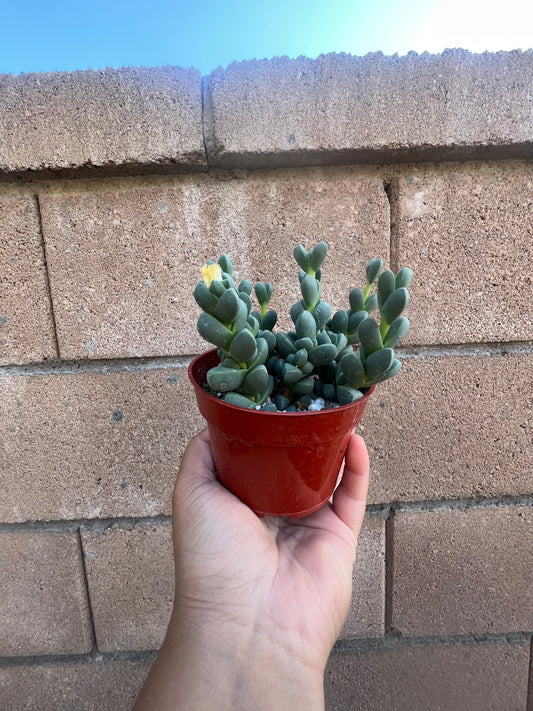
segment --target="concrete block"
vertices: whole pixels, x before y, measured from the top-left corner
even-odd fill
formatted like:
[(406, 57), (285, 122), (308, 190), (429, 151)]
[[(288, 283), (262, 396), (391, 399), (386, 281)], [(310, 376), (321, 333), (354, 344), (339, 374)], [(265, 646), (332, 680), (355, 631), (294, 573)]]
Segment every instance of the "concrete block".
[(408, 647), (393, 649), (379, 648), (356, 652), (334, 652), (329, 660), (325, 676), (326, 711), (345, 711), (349, 709), (409, 711), (488, 711), (520, 711), (526, 708), (529, 646), (526, 642), (511, 644), (500, 642), (472, 645), (460, 644)]
[(151, 526), (147, 525), (138, 525), (130, 529), (114, 527), (101, 531), (81, 530), (91, 604), (98, 648), (101, 652), (135, 649), (159, 649), (163, 641), (170, 616), (174, 597), (174, 568), (172, 552), (172, 531), (170, 525)]
[(23, 656), (45, 654), (68, 654), (85, 653), (91, 650), (94, 643), (85, 584), (85, 580), (78, 533), (57, 533), (48, 531), (0, 532), (0, 649), (0, 656)]
[(2, 433), (0, 468), (4, 478), (3, 494), (0, 500), (0, 522), (131, 516), (150, 516), (171, 513), (171, 496), (182, 453), (191, 436), (203, 428), (203, 420), (198, 412), (185, 367), (115, 372), (111, 370), (29, 376), (19, 375), (0, 377), (0, 425)]
[(347, 306), (350, 288), (364, 280), (366, 261), (375, 256), (389, 257), (389, 205), (381, 180), (350, 169), (311, 169), (287, 172), (259, 173), (240, 179), (223, 179), (201, 176), (161, 180), (117, 181), (93, 184), (86, 181), (41, 194), (40, 199), (61, 358), (92, 358), (139, 357), (197, 353), (207, 347), (195, 330), (199, 311), (192, 295), (202, 264), (227, 252), (233, 260), (237, 278), (270, 281), (276, 286), (271, 305), (285, 316), (279, 323), (289, 326), (288, 307), (299, 298), (298, 267), (292, 257), (293, 248), (301, 241), (309, 248), (323, 238), (331, 245), (331, 255), (325, 265), (324, 296), (335, 308)]
[(477, 55), (461, 50), (446, 50), (443, 54), (434, 56), (428, 54), (386, 57), (379, 53), (358, 57), (342, 54), (322, 55), (316, 59), (287, 57), (233, 63), (226, 69), (217, 69), (207, 77), (204, 97), (206, 142), (211, 163), (225, 167), (295, 165), (330, 163), (392, 162), (418, 158), (429, 160), (453, 157), (486, 157), (488, 151), (509, 157), (531, 155), (533, 132), (530, 92), (533, 52), (505, 52)]
[(463, 510), (440, 510), (429, 512), (399, 512), (393, 520), (392, 577), (392, 606), (391, 625), (405, 635), (416, 636), (518, 632), (532, 630), (533, 624), (533, 507), (478, 508)]
[(532, 340), (533, 336), (533, 319), (531, 306), (533, 254), (531, 248), (533, 229), (533, 165), (526, 163), (471, 165), (466, 168), (448, 166), (444, 169), (405, 176), (393, 182), (393, 235), (400, 265), (409, 265), (415, 271), (408, 314), (413, 325), (405, 343), (461, 343)]
[(173, 164), (199, 168), (206, 163), (202, 132), (200, 76), (198, 70), (173, 67), (128, 68), (14, 75), (0, 74), (0, 171), (28, 171), (105, 167)]
[(358, 542), (356, 562), (354, 566), (352, 599), (349, 614), (340, 635), (340, 639), (363, 637), (381, 637), (384, 632), (385, 583), (385, 522), (377, 516), (367, 514), (365, 518)]
[(533, 358), (531, 354), (509, 354), (489, 356), (456, 355), (444, 357), (404, 358), (401, 372), (391, 380), (378, 385), (365, 411), (364, 422), (359, 428), (370, 450), (371, 466), (371, 481), (369, 497), (370, 502), (410, 501), (527, 495), (532, 493), (533, 450), (531, 446), (533, 431), (533, 403), (531, 397), (533, 386)]
[(0, 287), (0, 365), (34, 362), (57, 356), (54, 330), (40, 227), (38, 208), (35, 196), (29, 192), (3, 187), (0, 191), (0, 262), (1, 266)]
[(148, 673), (150, 665), (149, 661), (106, 660), (92, 661), (86, 662), (59, 662), (28, 665), (0, 667), (0, 698), (5, 709), (11, 711), (93, 711), (130, 711)]

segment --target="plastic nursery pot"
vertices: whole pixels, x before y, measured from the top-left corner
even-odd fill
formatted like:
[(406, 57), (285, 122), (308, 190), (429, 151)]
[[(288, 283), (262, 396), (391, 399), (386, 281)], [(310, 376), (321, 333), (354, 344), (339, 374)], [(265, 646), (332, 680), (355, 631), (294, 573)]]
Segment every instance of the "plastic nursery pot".
[(333, 492), (351, 433), (362, 417), (373, 387), (360, 399), (350, 405), (314, 412), (286, 413), (258, 411), (230, 405), (206, 392), (202, 386), (206, 383), (208, 370), (219, 363), (216, 349), (196, 357), (189, 366), (189, 377), (194, 387), (199, 410), (208, 423), (217, 474), (221, 483), (260, 516), (268, 515), (302, 517), (317, 510), (328, 501)]

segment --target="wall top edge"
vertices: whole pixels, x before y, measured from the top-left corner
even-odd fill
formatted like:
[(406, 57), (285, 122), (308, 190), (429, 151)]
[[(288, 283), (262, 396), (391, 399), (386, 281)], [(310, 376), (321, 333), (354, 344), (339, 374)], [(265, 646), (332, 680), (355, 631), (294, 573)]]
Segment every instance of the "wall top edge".
[(60, 70), (48, 72), (38, 72), (0, 73), (0, 81), (6, 77), (21, 79), (28, 77), (43, 77), (60, 75), (77, 76), (82, 74), (104, 76), (110, 73), (138, 72), (155, 73), (175, 72), (188, 73), (192, 76), (205, 79), (214, 74), (241, 67), (262, 65), (283, 62), (293, 63), (302, 61), (309, 62), (318, 62), (334, 58), (341, 58), (348, 61), (366, 62), (375, 61), (395, 62), (439, 59), (448, 57), (480, 59), (518, 57), (525, 55), (533, 55), (533, 46), (522, 51), (522, 49), (476, 52), (460, 48), (448, 48), (439, 53), (409, 51), (404, 54), (397, 53), (387, 54), (381, 51), (369, 52), (363, 55), (357, 55), (345, 52), (336, 52), (322, 53), (313, 58), (302, 54), (297, 57), (291, 57), (287, 55), (231, 61), (226, 67), (218, 66), (208, 73), (203, 75), (194, 66), (184, 67), (177, 65), (123, 65), (119, 67), (104, 67), (70, 70)]
[(121, 166), (174, 166), (176, 170), (198, 171), (208, 167), (270, 167), (321, 164), (384, 162), (424, 159), (464, 159), (470, 147), (483, 160), (483, 147), (498, 147), (502, 157), (518, 157), (521, 147), (533, 143), (533, 98), (530, 89), (533, 72), (533, 49), (477, 54), (455, 48), (436, 55), (411, 52), (402, 56), (373, 53), (360, 57), (342, 53), (321, 55), (315, 59), (282, 57), (234, 62), (224, 69), (219, 67), (203, 78), (197, 69), (166, 66), (0, 75), (0, 173), (20, 175), (27, 171), (73, 171), (89, 167), (102, 173)]

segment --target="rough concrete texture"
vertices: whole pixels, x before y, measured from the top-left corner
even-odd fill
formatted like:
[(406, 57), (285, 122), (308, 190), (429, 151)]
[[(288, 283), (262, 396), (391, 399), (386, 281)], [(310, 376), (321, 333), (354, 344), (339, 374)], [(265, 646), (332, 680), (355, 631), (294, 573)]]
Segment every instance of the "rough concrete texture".
[(28, 192), (18, 191), (4, 187), (0, 190), (0, 366), (10, 363), (19, 364), (46, 359), (57, 355), (41, 235), (38, 209), (35, 196)]
[(533, 339), (533, 318), (531, 306), (533, 259), (533, 166), (527, 163), (471, 165), (465, 169), (448, 166), (442, 170), (415, 173), (393, 181), (391, 194), (393, 199), (393, 238), (397, 245), (399, 265), (409, 265), (415, 272), (409, 309), (412, 329), (405, 343), (456, 343), (494, 341), (516, 341)]
[(14, 75), (0, 75), (0, 171), (18, 171), (106, 166), (111, 167), (132, 164), (182, 164), (199, 167), (206, 163), (202, 132), (200, 75), (197, 70), (172, 67), (130, 68)]
[(66, 654), (85, 653), (91, 650), (94, 642), (87, 599), (84, 573), (78, 533), (67, 533), (18, 531), (0, 533), (0, 652), (0, 656), (20, 656), (46, 654)]
[(430, 159), (454, 156), (482, 156), (492, 147), (500, 147), (500, 155), (517, 156), (532, 152), (533, 134), (530, 87), (533, 68), (533, 51), (476, 55), (460, 50), (447, 50), (441, 55), (415, 55), (385, 57), (380, 53), (359, 57), (342, 54), (323, 55), (314, 60), (303, 57), (233, 63), (226, 70), (216, 69), (207, 79), (205, 94), (205, 130), (210, 162), (224, 167), (304, 164), (312, 162), (390, 162), (407, 157)]
[(202, 428), (203, 420), (198, 413), (185, 367), (134, 371), (0, 377), (0, 427), (3, 434), (0, 452), (0, 469), (4, 478), (3, 494), (0, 500), (0, 521), (50, 520), (123, 516), (148, 516), (170, 513), (172, 490), (184, 448), (191, 436)]
[(354, 566), (352, 599), (348, 616), (339, 638), (381, 637), (384, 632), (385, 580), (385, 522), (377, 516), (367, 514), (358, 541), (356, 562)]
[(93, 184), (86, 180), (60, 191), (42, 192), (40, 199), (61, 357), (68, 359), (191, 354), (207, 348), (195, 329), (200, 311), (192, 296), (203, 263), (226, 252), (232, 257), (237, 278), (271, 281), (276, 287), (271, 304), (285, 316), (281, 323), (289, 326), (288, 309), (300, 296), (297, 276), (299, 269), (292, 256), (293, 248), (301, 241), (309, 248), (324, 238), (332, 247), (324, 273), (324, 295), (333, 307), (346, 307), (349, 290), (364, 280), (366, 260), (376, 256), (389, 257), (389, 204), (381, 180), (352, 169), (332, 168), (260, 173), (238, 179), (199, 176), (137, 182), (125, 180)]
[(13, 711), (130, 711), (147, 675), (150, 665), (150, 661), (114, 661), (93, 661), (73, 663), (68, 661), (26, 666), (16, 666), (0, 667), (0, 699), (5, 710)]
[(330, 711), (346, 711), (351, 708), (367, 711), (381, 711), (386, 708), (395, 711), (522, 711), (526, 708), (529, 643), (523, 642), (514, 644), (494, 643), (471, 645), (459, 645), (408, 647), (393, 649), (379, 649), (356, 652), (334, 652), (329, 660), (325, 676), (326, 708)]
[(501, 507), (425, 512), (400, 512), (393, 519), (391, 624), (393, 628), (408, 636), (422, 636), (530, 631), (533, 627), (533, 507)]
[(174, 569), (172, 553), (172, 531), (170, 525), (151, 526), (147, 525), (138, 525), (130, 529), (114, 527), (99, 532), (82, 530), (82, 538), (97, 645), (101, 652), (135, 649), (160, 649), (170, 617), (174, 596)]
[(473, 355), (403, 359), (403, 369), (393, 380), (378, 385), (365, 411), (364, 423), (358, 427), (370, 447), (371, 481), (369, 498), (370, 502), (413, 501), (532, 494), (533, 449), (531, 445), (533, 434), (533, 355)]

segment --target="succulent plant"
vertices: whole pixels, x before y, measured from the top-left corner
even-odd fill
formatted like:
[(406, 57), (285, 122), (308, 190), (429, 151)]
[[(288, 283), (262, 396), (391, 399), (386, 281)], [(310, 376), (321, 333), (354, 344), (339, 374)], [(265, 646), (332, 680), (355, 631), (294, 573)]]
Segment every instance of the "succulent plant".
[[(300, 268), (299, 277), (302, 298), (291, 307), (290, 315), (294, 325), (294, 331), (274, 333), (278, 313), (268, 307), (274, 289), (270, 283), (243, 281), (236, 285), (230, 258), (224, 253), (217, 262), (209, 261), (202, 269), (203, 280), (196, 285), (193, 296), (202, 310), (197, 326), (200, 336), (218, 348), (220, 363), (207, 372), (208, 387), (230, 404), (263, 410), (288, 412), (321, 409), (326, 402), (329, 407), (349, 404), (362, 397), (368, 388), (393, 376), (400, 370), (401, 364), (395, 357), (394, 348), (408, 332), (409, 322), (403, 314), (409, 300), (408, 288), (414, 275), (409, 268), (402, 268), (396, 275), (390, 270), (384, 270), (383, 259), (373, 259), (366, 265), (366, 284), (364, 289), (353, 288), (349, 294), (349, 308), (332, 314), (332, 309), (321, 297), (322, 265), (328, 253), (328, 245), (322, 240), (309, 252), (300, 244), (294, 250), (294, 257)], [(253, 309), (252, 290), (260, 308)], [(379, 323), (369, 314), (379, 311)]]

